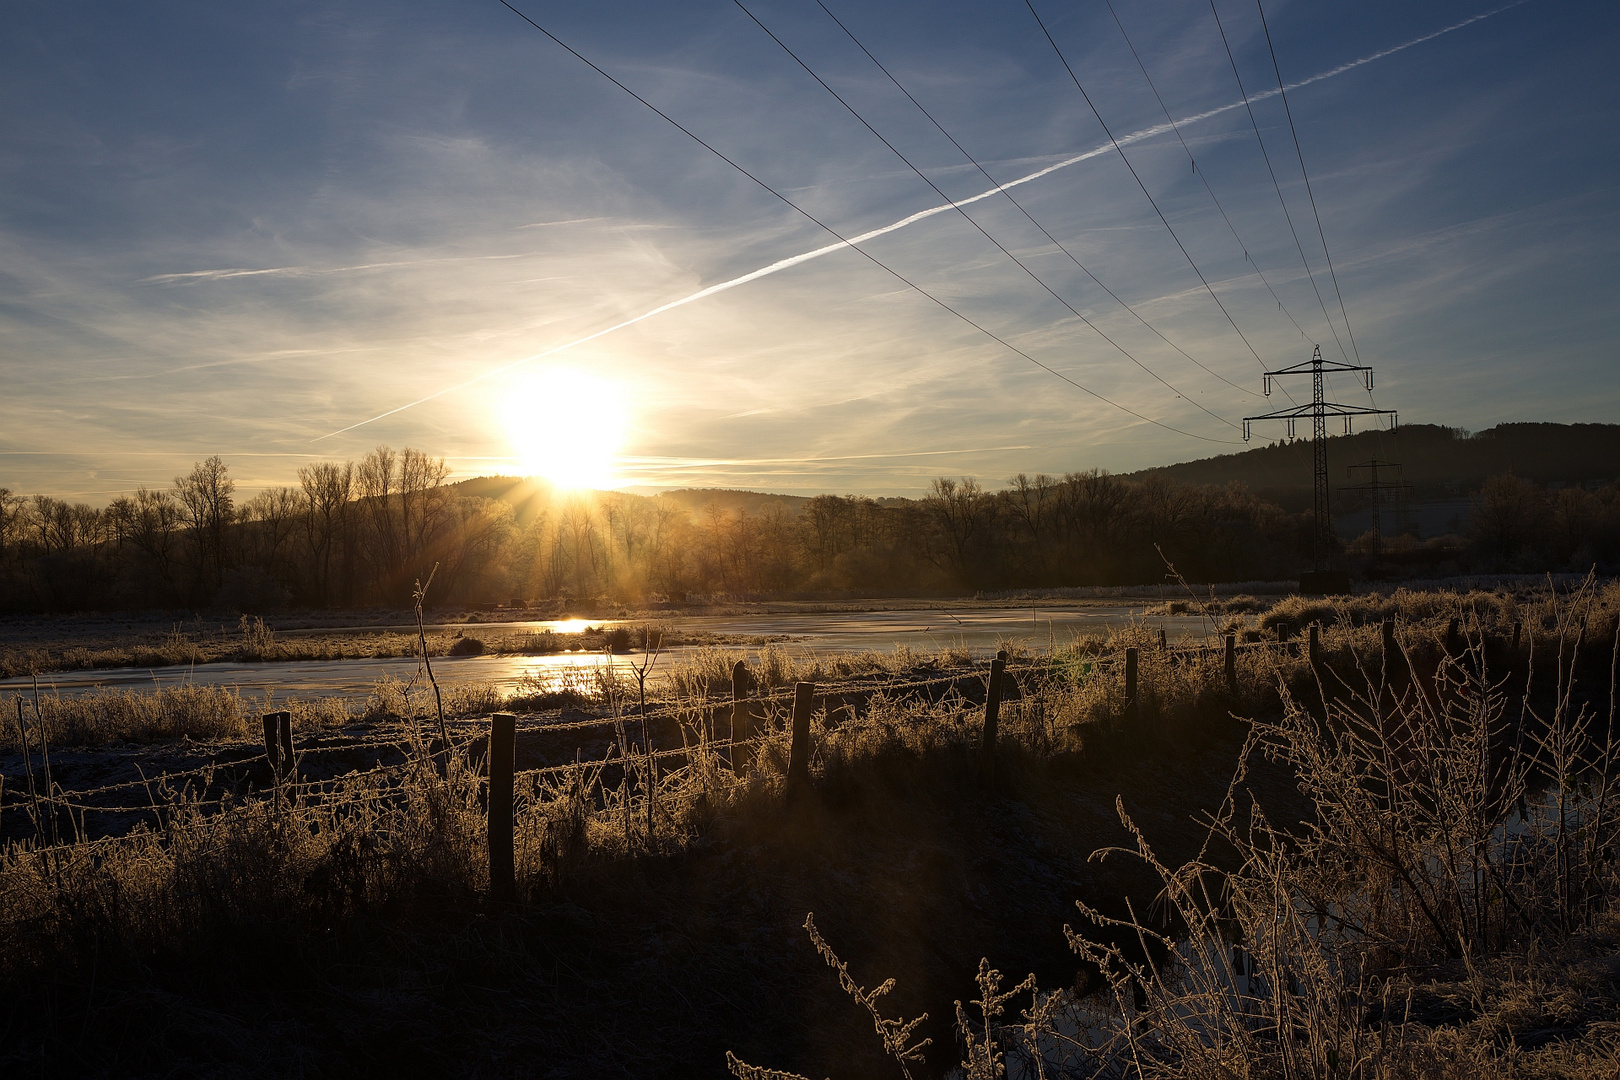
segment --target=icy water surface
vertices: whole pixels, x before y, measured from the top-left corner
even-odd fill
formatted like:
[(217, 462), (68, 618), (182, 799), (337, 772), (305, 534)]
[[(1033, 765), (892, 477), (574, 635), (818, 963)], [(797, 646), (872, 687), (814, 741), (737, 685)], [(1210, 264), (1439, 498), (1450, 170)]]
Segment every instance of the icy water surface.
[[(1007, 640), (1039, 650), (1065, 644), (1078, 635), (1103, 634), (1139, 621), (1164, 630), (1170, 642), (1200, 638), (1208, 626), (1196, 615), (1144, 616), (1142, 604), (1029, 608), (998, 607), (827, 613), (790, 613), (674, 617), (660, 621), (674, 631), (790, 638), (778, 647), (807, 652), (889, 651), (901, 645), (923, 653), (959, 646), (986, 656)], [(41, 675), (40, 689), (68, 696), (97, 688), (142, 690), (183, 684), (227, 686), (256, 695), (272, 693), (280, 699), (367, 695), (380, 678), (408, 680), (418, 673), (419, 661), (408, 658), (263, 663), (223, 663), (151, 668), (117, 668)], [(537, 656), (440, 657), (433, 660), (434, 673), (442, 686), (489, 683), (509, 691), (533, 677), (551, 682), (587, 676), (610, 661), (600, 653), (576, 652)], [(631, 623), (609, 619), (465, 624), (429, 628), (477, 635), (482, 632), (547, 631), (566, 635), (589, 626), (608, 628)], [(368, 627), (280, 631), (280, 636), (405, 631), (415, 627)], [(625, 673), (643, 657), (633, 654), (614, 657), (611, 662)], [(0, 692), (29, 687), (28, 679), (0, 679)], [(658, 667), (690, 650), (675, 647), (664, 652)]]

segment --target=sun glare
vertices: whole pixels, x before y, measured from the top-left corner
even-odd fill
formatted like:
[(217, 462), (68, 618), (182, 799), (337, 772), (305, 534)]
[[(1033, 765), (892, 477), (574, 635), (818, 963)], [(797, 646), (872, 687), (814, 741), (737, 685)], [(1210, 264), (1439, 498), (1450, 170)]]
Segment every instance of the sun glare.
[(615, 485), (617, 457), (628, 426), (628, 410), (624, 388), (610, 379), (569, 368), (554, 368), (530, 374), (507, 386), (499, 407), (508, 440), (525, 475), (541, 478), (562, 489), (606, 489)]

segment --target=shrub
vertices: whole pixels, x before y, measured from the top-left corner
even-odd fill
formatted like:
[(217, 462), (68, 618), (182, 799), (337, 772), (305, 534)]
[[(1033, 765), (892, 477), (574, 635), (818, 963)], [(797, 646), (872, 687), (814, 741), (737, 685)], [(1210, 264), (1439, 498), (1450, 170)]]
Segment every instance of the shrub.
[(475, 656), (482, 655), (485, 650), (485, 644), (481, 639), (469, 635), (460, 637), (455, 640), (447, 651), (447, 655), (460, 657), (465, 656)]

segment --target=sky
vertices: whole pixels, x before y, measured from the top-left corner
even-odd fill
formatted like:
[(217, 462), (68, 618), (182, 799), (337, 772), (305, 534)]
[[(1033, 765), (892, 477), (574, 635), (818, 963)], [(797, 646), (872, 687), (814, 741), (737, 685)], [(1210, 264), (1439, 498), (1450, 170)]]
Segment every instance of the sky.
[[(1620, 401), (1620, 64), (1620, 8), (1562, 0), (1274, 0), (1260, 11), (1244, 0), (1185, 0), (1038, 1), (998, 0), (964, 3), (769, 0), (567, 4), (514, 0), (515, 7), (734, 163), (730, 165), (494, 0), (146, 5), (12, 0), (0, 46), (0, 486), (100, 504), (220, 454), (244, 493), (295, 480), (300, 465), (411, 445), (446, 459), (456, 477), (550, 470), (595, 485), (914, 495), (943, 474), (999, 485), (1015, 472), (1135, 469), (1243, 449), (1241, 421), (1309, 396), (1308, 379), (1264, 398), (1261, 373), (1323, 355), (1376, 369), (1372, 398), (1354, 375), (1330, 379), (1331, 399), (1474, 430), (1509, 421), (1615, 422)], [(1281, 425), (1255, 424), (1256, 440), (1280, 438)]]

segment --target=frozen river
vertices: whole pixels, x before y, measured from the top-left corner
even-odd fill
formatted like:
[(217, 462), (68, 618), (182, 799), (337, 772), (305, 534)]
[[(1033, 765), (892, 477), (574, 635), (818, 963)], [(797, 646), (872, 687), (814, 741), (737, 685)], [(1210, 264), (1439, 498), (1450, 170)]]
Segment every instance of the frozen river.
[[(1078, 635), (1100, 635), (1136, 622), (1163, 629), (1171, 642), (1201, 638), (1209, 628), (1197, 615), (1146, 616), (1142, 604), (1028, 608), (978, 607), (855, 612), (682, 616), (659, 620), (669, 631), (790, 638), (776, 647), (798, 652), (889, 651), (903, 646), (924, 654), (958, 646), (986, 656), (1007, 640), (1043, 651), (1050, 645), (1064, 645)], [(71, 695), (102, 687), (141, 690), (186, 683), (232, 687), (248, 694), (303, 698), (366, 695), (381, 678), (411, 679), (420, 663), (411, 658), (262, 663), (220, 663), (154, 668), (119, 668), (53, 673), (39, 678), (42, 691)], [(601, 652), (567, 652), (541, 656), (438, 657), (432, 663), (440, 685), (490, 683), (509, 691), (528, 679), (561, 680), (574, 668), (581, 674), (610, 662)], [(583, 629), (585, 620), (460, 624), (429, 629), (509, 633), (543, 629), (562, 634)], [(278, 637), (414, 630), (410, 627), (367, 627), (280, 631)], [(611, 663), (626, 671), (644, 658), (634, 653), (612, 657)], [(0, 679), (0, 692), (28, 688), (28, 679)], [(660, 668), (689, 649), (676, 648), (665, 651)], [(588, 620), (591, 626), (603, 628), (632, 624), (610, 620)], [(748, 654), (754, 650), (735, 645), (730, 650)]]

